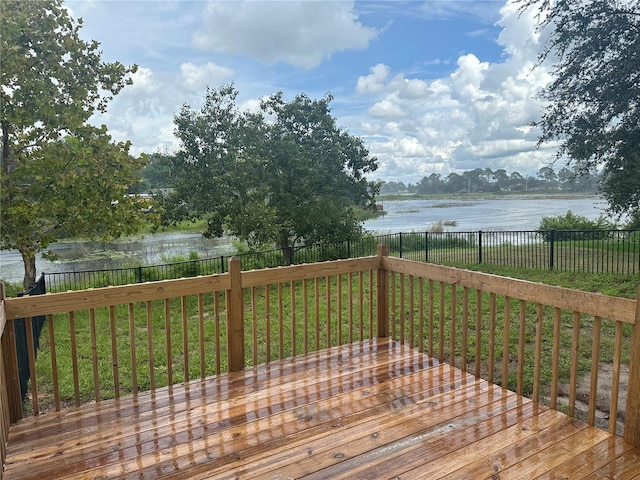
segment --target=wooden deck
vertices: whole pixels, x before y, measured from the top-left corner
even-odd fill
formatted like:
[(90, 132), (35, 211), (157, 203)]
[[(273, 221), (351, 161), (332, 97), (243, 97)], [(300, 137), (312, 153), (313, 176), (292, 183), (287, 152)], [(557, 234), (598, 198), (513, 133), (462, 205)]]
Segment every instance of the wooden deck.
[(382, 339), (342, 346), (200, 381), (130, 397), (22, 420), (11, 427), (4, 479), (80, 478), (85, 479), (167, 478), (182, 479), (221, 478), (235, 479), (344, 478), (396, 478), (400, 479), (469, 478), (640, 479), (640, 448), (624, 443), (622, 439), (475, 378), (392, 340)]

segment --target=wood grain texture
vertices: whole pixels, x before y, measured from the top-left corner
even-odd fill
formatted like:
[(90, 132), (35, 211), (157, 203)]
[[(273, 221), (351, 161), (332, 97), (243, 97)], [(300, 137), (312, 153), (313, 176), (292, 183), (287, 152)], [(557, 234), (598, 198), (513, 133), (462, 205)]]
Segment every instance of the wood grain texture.
[(609, 433), (570, 418), (421, 353), (407, 345), (387, 338), (348, 344), (202, 380), (21, 420), (10, 428), (4, 479), (134, 479), (169, 478), (178, 480), (218, 478), (222, 479), (451, 478), (633, 478), (640, 474), (640, 449)]

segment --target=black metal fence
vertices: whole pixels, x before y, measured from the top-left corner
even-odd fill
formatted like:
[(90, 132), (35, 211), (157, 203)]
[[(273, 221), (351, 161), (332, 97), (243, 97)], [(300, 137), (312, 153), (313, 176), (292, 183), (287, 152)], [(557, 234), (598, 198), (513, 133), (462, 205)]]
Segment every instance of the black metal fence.
[[(417, 261), (447, 265), (462, 266), (480, 263), (525, 268), (596, 273), (612, 273), (631, 274), (640, 273), (640, 230), (559, 230), (555, 231), (486, 231), (464, 232), (420, 232), (368, 235), (357, 241), (349, 241), (300, 247), (294, 253), (294, 264), (376, 255), (377, 244), (384, 242), (389, 245), (390, 255)], [(229, 256), (225, 256), (149, 266), (45, 274), (48, 292), (101, 287), (226, 272)], [(284, 265), (284, 256), (280, 250), (236, 254), (245, 270), (276, 267)]]

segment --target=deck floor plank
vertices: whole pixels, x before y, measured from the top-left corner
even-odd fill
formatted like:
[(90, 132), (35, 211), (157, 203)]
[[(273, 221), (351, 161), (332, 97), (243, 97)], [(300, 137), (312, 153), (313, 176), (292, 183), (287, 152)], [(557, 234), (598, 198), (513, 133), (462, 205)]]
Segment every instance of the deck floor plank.
[(11, 427), (4, 479), (21, 480), (49, 478), (86, 479), (140, 479), (163, 478), (177, 480), (307, 478), (502, 478), (640, 478), (640, 450), (613, 436), (488, 383), (389, 339), (376, 339), (333, 348), (180, 385), (25, 419)]

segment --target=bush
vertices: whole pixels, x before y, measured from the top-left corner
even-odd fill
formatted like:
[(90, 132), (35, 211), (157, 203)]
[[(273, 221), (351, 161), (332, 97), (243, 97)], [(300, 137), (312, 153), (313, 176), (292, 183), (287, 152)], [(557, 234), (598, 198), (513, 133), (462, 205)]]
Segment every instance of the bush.
[(575, 214), (569, 209), (566, 214), (562, 215), (547, 217), (543, 217), (537, 230), (542, 237), (544, 241), (551, 241), (551, 231), (555, 231), (554, 236), (554, 240), (569, 240), (600, 239), (606, 238), (610, 233), (609, 231), (616, 228), (615, 224), (609, 221), (601, 215), (595, 220), (590, 220), (584, 216)]

